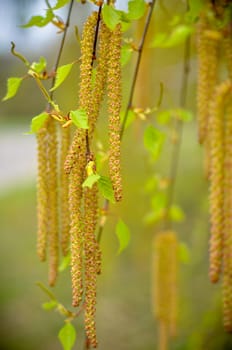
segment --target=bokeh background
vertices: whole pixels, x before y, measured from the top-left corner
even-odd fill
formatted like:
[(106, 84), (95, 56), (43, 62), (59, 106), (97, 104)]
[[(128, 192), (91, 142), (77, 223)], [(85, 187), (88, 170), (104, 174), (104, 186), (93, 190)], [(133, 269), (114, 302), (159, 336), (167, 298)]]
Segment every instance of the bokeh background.
[[(40, 305), (49, 299), (36, 285), (37, 280), (47, 284), (47, 265), (39, 262), (36, 255), (36, 147), (34, 136), (23, 134), (29, 130), (30, 120), (44, 109), (45, 101), (31, 79), (24, 81), (16, 97), (1, 104), (0, 113), (0, 284), (1, 323), (0, 332), (0, 350), (57, 350), (62, 349), (57, 336), (64, 319), (55, 311), (45, 312)], [(157, 348), (157, 325), (152, 315), (151, 290), (152, 273), (151, 269), (152, 241), (157, 228), (154, 224), (146, 225), (145, 218), (151, 207), (150, 202), (154, 194), (146, 192), (147, 179), (158, 173), (165, 177), (169, 174), (171, 145), (167, 144), (159, 161), (152, 165), (143, 144), (144, 121), (137, 120), (126, 131), (122, 146), (123, 164), (124, 199), (121, 204), (111, 207), (102, 240), (103, 258), (103, 272), (99, 279), (97, 317), (99, 344), (99, 350), (148, 350)], [(170, 349), (183, 350), (209, 350), (232, 349), (232, 337), (225, 335), (222, 327), (221, 298), (220, 284), (215, 286), (210, 285), (208, 277), (208, 240), (209, 236), (207, 186), (203, 173), (202, 151), (197, 142), (196, 117), (193, 121), (185, 124), (175, 194), (175, 200), (185, 211), (185, 221), (174, 225), (180, 241), (184, 244), (187, 255), (180, 265), (178, 336), (170, 343)], [(17, 51), (21, 52), (32, 62), (42, 56), (46, 57), (50, 70), (54, 64), (60, 39), (57, 29), (52, 25), (39, 29), (35, 27), (24, 29), (19, 26), (27, 21), (33, 15), (40, 14), (46, 7), (43, 0), (0, 0), (0, 98), (5, 96), (7, 76), (24, 76), (26, 70), (23, 64), (10, 54), (10, 40), (15, 42)], [(151, 49), (147, 40), (134, 107), (155, 107), (159, 96), (160, 82), (165, 86), (161, 109), (179, 107), (179, 99), (183, 58), (183, 45), (169, 49)], [(69, 63), (79, 58), (80, 52), (73, 26), (77, 25), (80, 31), (87, 14), (91, 11), (91, 6), (76, 3), (61, 63)], [(159, 31), (163, 31), (174, 16), (183, 14), (186, 6), (184, 1), (158, 1), (155, 9), (149, 39)], [(68, 111), (77, 107), (78, 81), (78, 67), (75, 67), (61, 88), (57, 90), (56, 98), (63, 110)], [(194, 35), (191, 42), (191, 68), (187, 102), (187, 106), (195, 116), (197, 70)], [(131, 242), (126, 251), (117, 256), (118, 243), (115, 233), (115, 224), (119, 216), (126, 222), (131, 231)], [(58, 299), (70, 308), (71, 293), (69, 269), (62, 273), (54, 292)], [(123, 102), (126, 106), (133, 73), (134, 58), (123, 70)], [(83, 327), (81, 318), (74, 323), (77, 329), (77, 341), (74, 349), (83, 349)], [(139, 38), (139, 27), (134, 26), (125, 36)], [(118, 1), (118, 6), (125, 9), (128, 1)], [(65, 19), (67, 8), (57, 13)], [(104, 114), (98, 130), (104, 129)], [(150, 122), (155, 124), (155, 117)]]

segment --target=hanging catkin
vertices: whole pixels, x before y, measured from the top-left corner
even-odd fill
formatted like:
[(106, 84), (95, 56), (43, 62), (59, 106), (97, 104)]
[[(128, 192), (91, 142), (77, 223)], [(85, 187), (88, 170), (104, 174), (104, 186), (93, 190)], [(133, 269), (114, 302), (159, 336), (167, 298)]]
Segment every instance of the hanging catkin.
[[(153, 291), (152, 298), (155, 316), (160, 323), (162, 336), (164, 340), (160, 343), (165, 343), (165, 337), (170, 335), (172, 336), (176, 335), (177, 312), (177, 284), (178, 262), (178, 241), (175, 233), (171, 231), (161, 232), (156, 235), (154, 241), (153, 260), (152, 281)], [(167, 332), (167, 334), (163, 334), (163, 332)]]
[[(232, 105), (231, 101), (230, 101), (225, 114), (225, 142), (224, 140), (225, 148), (224, 177), (224, 221), (223, 244), (223, 306), (224, 322), (224, 326), (227, 331), (232, 332), (232, 258), (231, 254), (232, 250), (232, 224), (231, 220), (232, 216), (232, 185), (231, 181), (232, 175)], [(231, 100), (232, 96), (232, 85), (231, 90), (229, 97)]]
[(48, 202), (49, 206), (48, 211), (49, 225), (49, 283), (52, 287), (55, 284), (57, 276), (58, 270), (58, 255), (59, 251), (58, 223), (58, 207), (57, 184), (57, 141), (56, 126), (56, 122), (52, 117), (48, 121), (48, 150), (47, 148), (48, 156)]
[(211, 160), (210, 183), (210, 217), (211, 227), (210, 250), (210, 280), (214, 283), (218, 281), (221, 269), (222, 251), (222, 247), (223, 223), (224, 219), (223, 214), (224, 182), (224, 116), (225, 100), (228, 93), (231, 89), (231, 83), (228, 81), (222, 83), (216, 88), (215, 93), (210, 106), (211, 119), (210, 128), (210, 150)]
[(97, 273), (99, 268), (98, 264), (99, 264), (97, 253), (98, 255), (98, 247), (95, 236), (95, 231), (97, 220), (98, 204), (97, 197), (97, 185), (95, 184), (90, 188), (85, 188), (84, 195), (84, 211), (85, 233), (84, 241), (85, 261), (85, 324), (86, 334), (90, 343), (93, 347), (97, 347), (96, 330), (95, 320), (96, 306), (96, 288), (97, 286), (96, 282)]
[(121, 26), (119, 23), (112, 32), (108, 49), (109, 53), (108, 64), (108, 74), (107, 79), (108, 87), (108, 103), (109, 125), (109, 172), (113, 187), (115, 199), (116, 201), (120, 201), (122, 198), (122, 181), (121, 176), (120, 153), (120, 120), (121, 98), (121, 64), (120, 60), (121, 44)]
[[(84, 26), (83, 31), (81, 43), (81, 55), (80, 76), (79, 99), (79, 109), (83, 110), (87, 113), (88, 119), (90, 119), (91, 91), (92, 64), (93, 58), (93, 51), (95, 32), (95, 28), (97, 21), (97, 12), (93, 12), (88, 18)], [(70, 173), (71, 169), (77, 161), (77, 156), (79, 152), (86, 148), (86, 144), (84, 140), (86, 133), (84, 129), (80, 129), (78, 128), (74, 136), (72, 143), (71, 148), (67, 156), (65, 163), (65, 169), (66, 173)]]
[(70, 224), (69, 201), (69, 180), (68, 176), (64, 170), (64, 163), (69, 149), (70, 143), (70, 128), (69, 127), (65, 128), (61, 128), (61, 143), (60, 166), (60, 196), (61, 228), (61, 243), (63, 255), (66, 256), (69, 250), (69, 238)]
[(92, 93), (90, 109), (89, 118), (89, 128), (88, 132), (90, 141), (93, 136), (93, 134), (98, 116), (102, 100), (103, 100), (104, 93), (106, 81), (108, 61), (109, 44), (110, 36), (110, 31), (108, 27), (102, 22), (101, 23), (99, 33), (99, 39), (97, 59), (97, 63), (95, 80), (93, 83), (93, 89)]
[(48, 199), (47, 176), (47, 127), (47, 123), (38, 131), (36, 136), (37, 138), (37, 161), (38, 165), (37, 186), (37, 220), (38, 224), (37, 241), (37, 253), (41, 261), (46, 261), (46, 251), (48, 231)]
[(217, 77), (219, 54), (219, 47), (221, 36), (222, 35), (218, 32), (210, 29), (205, 14), (201, 14), (198, 26), (197, 48), (198, 60), (198, 74), (197, 97), (197, 112), (198, 118), (199, 140), (200, 143), (204, 143), (207, 137), (207, 133), (209, 122), (209, 103), (212, 97), (213, 92), (217, 81)]
[[(83, 219), (81, 211), (82, 184), (83, 180), (82, 164), (77, 163), (73, 168), (70, 175), (69, 184), (69, 205), (71, 222), (70, 226), (71, 244), (71, 266), (72, 288), (72, 302), (73, 306), (78, 306), (82, 300), (83, 288), (83, 280), (82, 276), (83, 262)], [(85, 160), (85, 154), (82, 154), (82, 157), (78, 159), (83, 163)]]

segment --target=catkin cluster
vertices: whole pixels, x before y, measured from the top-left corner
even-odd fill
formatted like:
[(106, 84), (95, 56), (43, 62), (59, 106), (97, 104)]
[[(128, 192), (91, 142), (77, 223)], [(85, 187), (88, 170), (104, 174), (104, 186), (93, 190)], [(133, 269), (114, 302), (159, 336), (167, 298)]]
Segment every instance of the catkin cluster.
[[(209, 180), (210, 220), (211, 225), (210, 248), (210, 269), (209, 273), (211, 282), (216, 283), (222, 274), (223, 284), (223, 302), (224, 326), (227, 331), (232, 331), (232, 276), (231, 272), (232, 262), (232, 226), (231, 222), (232, 212), (232, 193), (231, 189), (232, 167), (232, 54), (231, 28), (224, 28), (216, 29), (216, 21), (223, 17), (224, 9), (218, 5), (219, 7), (213, 10), (208, 3), (204, 12), (200, 16), (198, 27), (198, 39), (197, 43), (198, 61), (198, 89), (197, 96), (198, 114), (199, 142), (204, 145), (207, 161), (207, 176)], [(228, 80), (221, 82), (218, 70), (219, 61), (221, 57), (225, 59), (227, 66)], [(211, 16), (207, 17), (210, 9)]]
[(168, 340), (170, 336), (172, 337), (176, 335), (177, 315), (177, 290), (178, 268), (178, 243), (176, 234), (171, 231), (165, 231), (157, 234), (154, 239), (152, 263), (152, 285), (153, 289), (152, 298), (154, 315), (159, 322), (159, 349), (163, 350), (167, 349)]
[[(80, 79), (79, 90), (79, 103), (78, 108), (86, 112), (88, 119), (88, 129), (76, 128), (71, 141), (70, 127), (62, 128), (60, 135), (61, 143), (58, 149), (57, 140), (56, 121), (50, 117), (41, 130), (37, 133), (38, 147), (38, 254), (41, 260), (46, 260), (46, 246), (49, 245), (49, 285), (54, 285), (57, 278), (59, 247), (64, 255), (70, 254), (71, 263), (72, 295), (72, 303), (74, 307), (81, 306), (85, 309), (85, 327), (88, 343), (93, 347), (97, 347), (96, 327), (95, 323), (97, 286), (97, 276), (101, 271), (101, 252), (96, 235), (96, 230), (98, 218), (98, 186), (96, 182), (92, 187), (82, 187), (89, 174), (89, 168), (92, 174), (96, 173), (95, 159), (92, 149), (93, 138), (97, 120), (100, 113), (101, 104), (106, 93), (108, 98), (109, 152), (109, 171), (116, 202), (122, 198), (122, 190), (120, 170), (120, 120), (121, 98), (121, 66), (120, 62), (121, 42), (121, 24), (112, 31), (105, 25), (98, 12), (93, 12), (87, 19), (83, 28), (81, 47)], [(59, 226), (62, 230), (59, 236)], [(60, 178), (57, 177), (60, 169)], [(60, 219), (58, 223), (58, 212)]]

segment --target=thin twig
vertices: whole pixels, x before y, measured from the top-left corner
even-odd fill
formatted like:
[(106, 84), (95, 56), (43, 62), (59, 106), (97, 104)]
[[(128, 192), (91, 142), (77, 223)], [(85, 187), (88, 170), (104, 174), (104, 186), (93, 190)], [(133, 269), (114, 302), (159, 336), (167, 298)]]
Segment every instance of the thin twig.
[(142, 55), (145, 41), (148, 29), (150, 24), (154, 6), (156, 1), (157, 0), (154, 0), (148, 4), (149, 6), (148, 14), (146, 20), (144, 29), (142, 37), (139, 45), (137, 49), (138, 53), (134, 74), (130, 94), (127, 106), (124, 117), (122, 123), (120, 134), (120, 139), (122, 139), (124, 132), (128, 116), (128, 114), (132, 106), (133, 99), (139, 70)]
[[(180, 156), (180, 152), (182, 140), (183, 132), (183, 121), (176, 119), (175, 124), (173, 130), (177, 137), (177, 139), (173, 145), (172, 150), (171, 159), (169, 181), (170, 179), (170, 184), (167, 191), (167, 195), (166, 214), (164, 218), (164, 228), (171, 228), (172, 222), (170, 219), (170, 210), (173, 203), (178, 168)], [(186, 105), (189, 75), (190, 69), (190, 63), (189, 65), (190, 57), (190, 36), (186, 40), (184, 50), (183, 71), (182, 76), (182, 80), (180, 92), (180, 107), (184, 109)]]

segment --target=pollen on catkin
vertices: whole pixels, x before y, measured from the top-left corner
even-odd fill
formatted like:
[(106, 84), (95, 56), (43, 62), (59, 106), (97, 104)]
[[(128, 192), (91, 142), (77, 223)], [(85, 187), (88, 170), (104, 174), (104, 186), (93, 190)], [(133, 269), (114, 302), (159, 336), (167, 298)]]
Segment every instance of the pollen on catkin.
[[(69, 200), (70, 220), (71, 218), (70, 225), (71, 247), (71, 268), (72, 290), (72, 303), (75, 307), (79, 305), (82, 299), (83, 289), (83, 238), (84, 240), (83, 231), (84, 233), (83, 215), (81, 211), (81, 207), (82, 189), (81, 185), (83, 181), (83, 177), (82, 166), (79, 167), (79, 164), (75, 164), (69, 176)], [(80, 159), (83, 163), (84, 159), (82, 154), (82, 159)]]
[(38, 224), (37, 239), (37, 252), (38, 256), (41, 261), (46, 261), (46, 250), (48, 235), (48, 198), (47, 175), (47, 127), (47, 122), (44, 127), (39, 130), (36, 135), (37, 141), (37, 162), (38, 166), (37, 185), (37, 220)]
[(100, 108), (102, 100), (103, 100), (107, 74), (108, 59), (110, 32), (109, 28), (101, 21), (99, 32), (99, 41), (97, 55), (97, 62), (95, 80), (94, 78), (92, 93), (90, 109), (89, 118), (89, 128), (88, 132), (90, 141), (93, 136), (93, 134), (99, 113)]
[(61, 240), (62, 252), (65, 257), (68, 253), (69, 249), (70, 238), (69, 240), (70, 232), (70, 224), (69, 201), (69, 179), (68, 175), (64, 172), (64, 163), (69, 149), (70, 143), (70, 128), (68, 127), (66, 128), (61, 128), (61, 140), (60, 163), (60, 196), (61, 228)]
[[(224, 144), (225, 153), (224, 166), (224, 221), (223, 244), (223, 309), (224, 327), (228, 332), (232, 332), (232, 259), (231, 255), (232, 247), (232, 224), (231, 220), (232, 214), (232, 185), (231, 181), (232, 175), (232, 112), (232, 105), (231, 101), (227, 101), (229, 106), (226, 106), (224, 129), (225, 129)], [(232, 97), (232, 90), (229, 96), (231, 100)]]
[[(93, 54), (93, 50), (95, 34), (95, 28), (97, 21), (97, 12), (93, 12), (88, 18), (84, 25), (81, 43), (81, 56), (80, 75), (79, 98), (79, 109), (83, 110), (87, 113), (88, 119), (90, 119), (91, 91), (92, 70)], [(81, 141), (85, 136), (85, 130), (78, 128), (73, 138), (71, 147), (66, 158), (65, 165), (65, 169), (66, 173), (70, 173), (71, 170), (77, 160), (77, 156), (80, 147), (83, 148), (83, 145)]]
[(49, 207), (48, 210), (49, 226), (48, 224), (49, 230), (49, 283), (52, 287), (55, 284), (58, 272), (59, 248), (58, 220), (58, 208), (57, 177), (57, 142), (56, 121), (51, 117), (48, 122), (48, 181), (48, 203)]
[(97, 273), (99, 269), (99, 263), (97, 253), (98, 255), (98, 248), (95, 235), (95, 231), (97, 220), (98, 207), (97, 194), (97, 184), (93, 184), (92, 188), (84, 188), (84, 211), (85, 233), (84, 241), (85, 261), (85, 326), (86, 334), (90, 343), (93, 347), (97, 347), (96, 328), (95, 316), (96, 312), (96, 303)]
[(177, 285), (178, 263), (178, 241), (175, 233), (171, 231), (167, 231), (165, 232), (161, 232), (156, 235), (154, 239), (154, 244), (152, 260), (152, 283), (153, 291), (152, 298), (154, 314), (158, 321), (167, 326), (169, 335), (173, 336), (176, 334), (177, 312)]
[(219, 48), (221, 36), (219, 32), (210, 30), (208, 22), (204, 14), (202, 14), (199, 21), (198, 26), (197, 46), (198, 64), (198, 73), (197, 96), (197, 112), (198, 118), (199, 140), (200, 143), (204, 143), (207, 136), (207, 132), (209, 124), (209, 103), (212, 97), (213, 92), (217, 81), (217, 77), (219, 56)]
[(210, 217), (211, 227), (210, 250), (210, 271), (209, 273), (211, 282), (215, 283), (219, 280), (222, 258), (222, 243), (224, 227), (223, 202), (224, 198), (224, 117), (225, 101), (228, 94), (231, 90), (231, 81), (227, 81), (222, 83), (216, 88), (214, 96), (211, 102), (210, 109), (211, 118), (210, 127), (210, 153), (211, 157), (210, 186)]
[(121, 26), (122, 25), (118, 24), (113, 32), (112, 30), (108, 51), (109, 51), (108, 62), (107, 84), (108, 92), (108, 103), (109, 125), (109, 171), (112, 184), (114, 192), (115, 200), (119, 202), (122, 198), (122, 182), (121, 175), (120, 152), (120, 120), (121, 98), (121, 65), (120, 61), (121, 43)]

